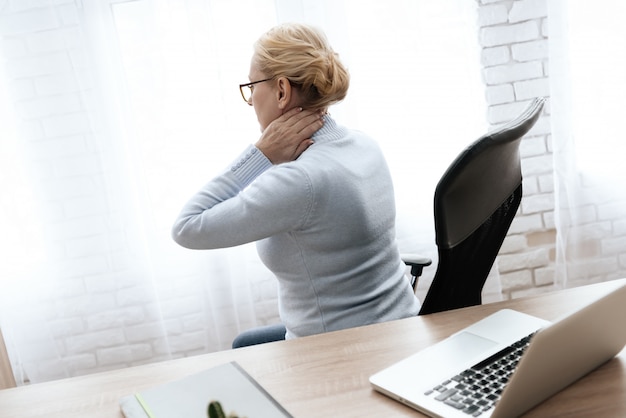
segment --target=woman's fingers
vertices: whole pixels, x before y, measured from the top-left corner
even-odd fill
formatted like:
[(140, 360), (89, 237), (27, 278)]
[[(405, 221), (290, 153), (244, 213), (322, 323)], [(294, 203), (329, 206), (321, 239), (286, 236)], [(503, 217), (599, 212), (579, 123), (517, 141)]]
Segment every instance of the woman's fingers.
[[(299, 133), (309, 129), (313, 124), (313, 127), (318, 126), (316, 122), (321, 119), (322, 115), (319, 111), (315, 111), (303, 109), (300, 107), (296, 107), (283, 114), (272, 123), (284, 124), (285, 127), (290, 128), (295, 132)], [(313, 131), (314, 133), (319, 127)]]
[(321, 113), (317, 111), (305, 110), (301, 108), (294, 108), (285, 113), (268, 125), (264, 131), (256, 145), (267, 157), (274, 164), (295, 160), (313, 143), (310, 138), (313, 134), (323, 126), (323, 122)]
[(319, 112), (315, 112), (310, 114), (306, 115), (296, 122), (295, 126), (299, 134), (305, 137), (309, 137), (323, 126), (323, 121), (322, 116)]

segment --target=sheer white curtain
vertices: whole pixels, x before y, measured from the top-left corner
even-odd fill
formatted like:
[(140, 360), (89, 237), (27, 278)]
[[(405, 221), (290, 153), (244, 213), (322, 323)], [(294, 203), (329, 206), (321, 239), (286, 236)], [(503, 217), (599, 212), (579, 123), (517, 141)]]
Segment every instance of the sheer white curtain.
[(557, 198), (555, 216), (557, 231), (557, 284), (562, 287), (622, 277), (626, 274), (626, 166), (623, 161), (626, 150), (626, 132), (623, 125), (626, 112), (626, 33), (622, 18), (626, 12), (626, 3), (618, 0), (604, 0), (597, 2), (573, 2), (556, 0), (548, 2), (549, 20), (551, 99), (556, 191)]
[(236, 85), (247, 80), (252, 43), (264, 31), (281, 21), (304, 21), (321, 27), (350, 69), (353, 83), (347, 100), (330, 111), (340, 123), (368, 132), (381, 143), (393, 171), (398, 204), (398, 236), (402, 251), (419, 251), (436, 257), (432, 227), (432, 197), (435, 183), (455, 153), (486, 130), (484, 94), (481, 85), (474, 2), (463, 0), (417, 2), (410, 0), (377, 1), (197, 0), (109, 0), (0, 2), (0, 60), (0, 117), (3, 133), (0, 161), (4, 191), (0, 198), (3, 262), (0, 266), (0, 321), (18, 382), (36, 382), (228, 348), (233, 337), (243, 329), (278, 320), (274, 279), (258, 260), (253, 244), (217, 251), (191, 251), (179, 247), (170, 240), (169, 229), (183, 202), (260, 134), (254, 113), (241, 99)]

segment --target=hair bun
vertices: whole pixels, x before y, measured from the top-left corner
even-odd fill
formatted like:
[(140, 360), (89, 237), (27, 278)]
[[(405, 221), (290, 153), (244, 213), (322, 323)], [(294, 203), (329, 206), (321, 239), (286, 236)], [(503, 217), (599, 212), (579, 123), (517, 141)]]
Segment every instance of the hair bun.
[(349, 87), (349, 73), (329, 44), (324, 34), (319, 30), (307, 25), (294, 23), (280, 25), (271, 29), (259, 39), (255, 45), (255, 58), (260, 70), (265, 74), (276, 77), (285, 76), (294, 84), (300, 87), (304, 97), (305, 102), (303, 106), (311, 108), (326, 108), (344, 99)]

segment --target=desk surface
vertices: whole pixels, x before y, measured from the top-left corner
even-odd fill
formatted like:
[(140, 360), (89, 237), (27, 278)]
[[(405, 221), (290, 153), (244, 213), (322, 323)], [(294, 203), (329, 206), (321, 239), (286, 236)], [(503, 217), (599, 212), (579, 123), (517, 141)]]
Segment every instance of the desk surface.
[[(373, 391), (368, 380), (370, 375), (403, 358), (502, 308), (511, 308), (553, 321), (566, 313), (626, 282), (622, 280), (603, 283), (523, 298), (319, 335), (300, 339), (220, 352), (4, 390), (0, 390), (0, 417), (59, 418), (83, 417), (98, 418), (123, 417), (117, 402), (122, 396), (229, 361), (237, 361), (289, 411), (296, 417), (420, 417), (420, 413)], [(526, 416), (532, 417), (559, 416), (626, 416), (626, 349), (617, 357), (530, 411)]]

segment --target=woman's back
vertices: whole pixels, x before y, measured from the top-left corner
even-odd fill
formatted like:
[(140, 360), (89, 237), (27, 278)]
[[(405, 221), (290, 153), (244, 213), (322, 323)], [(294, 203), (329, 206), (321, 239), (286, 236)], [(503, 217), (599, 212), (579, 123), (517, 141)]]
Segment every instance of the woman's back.
[[(294, 212), (286, 216), (298, 221), (290, 229), (259, 242), (257, 246), (262, 260), (276, 275), (280, 283), (281, 318), (294, 337), (405, 317), (417, 313), (419, 306), (404, 275), (404, 267), (399, 255), (395, 239), (395, 201), (390, 175), (384, 158), (377, 144), (364, 134), (337, 126), (332, 119), (326, 118), (324, 127), (313, 137), (315, 143), (294, 162), (275, 167), (265, 175), (283, 185), (277, 193), (273, 198), (286, 200), (297, 195), (299, 201), (291, 206)], [(294, 189), (304, 190), (303, 195)]]

